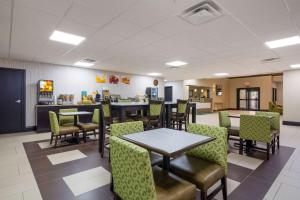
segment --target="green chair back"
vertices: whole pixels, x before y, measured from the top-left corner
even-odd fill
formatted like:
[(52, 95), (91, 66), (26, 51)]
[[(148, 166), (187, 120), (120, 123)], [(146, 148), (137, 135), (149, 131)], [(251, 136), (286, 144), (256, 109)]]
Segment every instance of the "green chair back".
[(51, 131), (54, 135), (58, 135), (59, 133), (59, 124), (57, 116), (55, 112), (51, 111), (49, 111), (50, 127)]
[(116, 136), (118, 137), (124, 135), (130, 134), (132, 133), (143, 132), (144, 130), (143, 122), (141, 121), (136, 121), (132, 122), (128, 122), (120, 123), (111, 124), (111, 136)]
[(269, 118), (265, 116), (251, 115), (241, 115), (240, 120), (240, 138), (247, 140), (260, 141), (258, 142), (270, 143), (272, 139), (271, 130), (271, 123)]
[(157, 200), (155, 186), (150, 161), (149, 154), (147, 150), (121, 139), (117, 137), (112, 136), (110, 139), (111, 167), (112, 165), (112, 175), (114, 183), (114, 190), (119, 197), (124, 200)]
[(188, 101), (186, 100), (177, 100), (177, 112), (180, 114), (187, 114), (188, 105)]
[(227, 129), (223, 127), (219, 127), (215, 126), (198, 124), (188, 124), (187, 129), (188, 132), (195, 134), (203, 135), (208, 136), (215, 138), (216, 139), (212, 141), (188, 151), (187, 154), (192, 156), (213, 162), (218, 164), (223, 167), (224, 167), (225, 171), (226, 174), (227, 172), (227, 147), (228, 149), (227, 142)]
[(221, 127), (225, 127), (227, 128), (231, 126), (231, 121), (229, 117), (229, 112), (227, 111), (221, 111), (218, 113), (219, 117), (219, 126)]
[(163, 104), (161, 101), (152, 101), (152, 99), (149, 103), (150, 111), (150, 116), (160, 116), (162, 112), (162, 108)]
[(99, 109), (94, 109), (92, 120), (92, 123), (99, 124)]
[(272, 117), (270, 120), (271, 124), (271, 129), (276, 130), (280, 130), (280, 114), (277, 112), (264, 112), (260, 111), (255, 113), (257, 114), (255, 115), (259, 116), (263, 116)]
[[(59, 125), (63, 126), (66, 125), (73, 125), (74, 123), (74, 116), (61, 116), (60, 114), (59, 119)], [(59, 112), (76, 112), (79, 110), (76, 108), (70, 108), (66, 109), (59, 109)], [(77, 119), (79, 119), (78, 117)]]
[(104, 101), (100, 102), (102, 103), (103, 114), (104, 118), (110, 118), (111, 116), (111, 110), (110, 101)]

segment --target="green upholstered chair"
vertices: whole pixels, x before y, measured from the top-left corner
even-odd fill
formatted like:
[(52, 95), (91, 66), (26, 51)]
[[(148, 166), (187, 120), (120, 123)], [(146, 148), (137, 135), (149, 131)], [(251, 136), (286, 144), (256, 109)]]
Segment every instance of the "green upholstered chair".
[[(204, 135), (212, 137), (216, 139), (208, 143), (195, 148), (189, 151), (184, 155), (177, 158), (171, 161), (171, 171), (177, 175), (190, 182), (195, 184), (201, 191), (201, 200), (211, 199), (215, 195), (221, 190), (223, 194), (223, 199), (227, 199), (227, 186), (226, 182), (227, 170), (227, 129), (223, 127), (211, 126), (207, 125), (195, 124), (188, 124), (187, 131), (194, 134)], [(209, 195), (207, 195), (208, 189), (214, 185), (214, 184), (220, 180), (221, 180), (221, 185)]]
[(189, 109), (188, 100), (182, 100), (178, 99), (177, 102), (177, 107), (176, 112), (172, 113), (171, 118), (171, 124), (173, 128), (175, 128), (175, 125), (179, 131), (180, 130), (182, 129), (182, 125), (185, 125), (185, 129), (186, 131), (189, 115)]
[[(219, 111), (218, 115), (219, 117), (219, 125), (220, 127), (224, 127), (227, 128), (228, 132), (228, 139), (235, 140), (239, 140), (239, 139), (235, 137), (239, 137), (239, 135), (240, 127), (236, 127), (231, 125), (231, 121), (229, 117), (229, 112), (227, 111)], [(231, 137), (232, 136), (234, 137)]]
[(147, 116), (142, 119), (145, 127), (147, 129), (157, 128), (162, 127), (162, 119), (164, 106), (164, 102), (162, 101), (154, 100), (150, 100), (149, 103), (149, 111)]
[(112, 136), (110, 139), (111, 151), (111, 162), (114, 191), (117, 197), (114, 199), (131, 200), (194, 200), (196, 197), (196, 187), (192, 184), (180, 178), (175, 175), (165, 171), (158, 167), (152, 168), (150, 163), (149, 154), (147, 150), (117, 137)]
[[(59, 125), (62, 126), (73, 126), (74, 124), (74, 116), (59, 116)], [(76, 108), (69, 108), (65, 109), (59, 109), (60, 114), (62, 112), (76, 112), (79, 110)]]
[[(136, 121), (132, 122), (128, 122), (111, 124), (111, 136), (120, 137), (120, 136), (134, 133), (143, 132), (144, 130), (143, 121)], [(162, 162), (162, 158), (160, 155), (151, 152), (150, 154), (151, 164), (154, 165), (158, 164), (158, 163)]]
[(106, 100), (101, 102), (103, 111), (104, 121), (105, 119), (105, 124), (108, 126), (113, 123), (113, 121), (111, 113), (111, 105), (110, 100)]
[(100, 128), (99, 127), (99, 109), (94, 109), (92, 120), (92, 122), (90, 123), (79, 123), (78, 125), (81, 130), (82, 130), (83, 134), (83, 138), (85, 143), (86, 143), (86, 138), (88, 134), (88, 132), (93, 132), (93, 135), (96, 136), (96, 129)]
[(275, 147), (274, 140), (275, 136), (272, 131), (271, 128), (271, 122), (270, 118), (266, 116), (252, 115), (241, 115), (240, 120), (240, 154), (243, 154), (243, 145), (244, 140), (248, 141), (252, 141), (259, 142), (267, 144), (267, 148), (263, 149), (256, 147), (257, 148), (261, 150), (266, 150), (267, 154), (267, 161), (269, 158), (270, 148), (272, 148), (272, 153), (274, 153)]
[(278, 105), (274, 104), (276, 103), (270, 102), (269, 103), (269, 112), (276, 112), (280, 114), (284, 113), (283, 112), (283, 110), (282, 106)]
[(56, 113), (52, 111), (49, 111), (50, 126), (51, 130), (51, 137), (50, 144), (52, 144), (53, 139), (55, 136), (55, 143), (54, 147), (58, 146), (57, 145), (58, 137), (65, 135), (65, 136), (69, 134), (73, 135), (79, 132), (79, 128), (75, 126), (70, 125), (68, 126), (60, 126), (58, 120)]
[(273, 134), (275, 134), (277, 146), (278, 150), (280, 147), (280, 114), (277, 112), (264, 112), (260, 111), (255, 113), (257, 114), (255, 115), (264, 116), (271, 117), (271, 129)]

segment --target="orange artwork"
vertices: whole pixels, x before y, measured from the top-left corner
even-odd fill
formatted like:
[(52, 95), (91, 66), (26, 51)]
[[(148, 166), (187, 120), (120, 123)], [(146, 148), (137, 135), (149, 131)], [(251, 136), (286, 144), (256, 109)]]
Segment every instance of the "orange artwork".
[(121, 83), (126, 84), (128, 84), (129, 86), (130, 82), (130, 77), (126, 76), (122, 76), (121, 79)]
[(105, 73), (102, 74), (98, 76), (97, 74), (96, 77), (96, 83), (106, 83), (107, 81), (107, 77)]
[(120, 79), (118, 75), (115, 75), (111, 74), (109, 78), (109, 83), (114, 84), (118, 84), (119, 83), (119, 79)]

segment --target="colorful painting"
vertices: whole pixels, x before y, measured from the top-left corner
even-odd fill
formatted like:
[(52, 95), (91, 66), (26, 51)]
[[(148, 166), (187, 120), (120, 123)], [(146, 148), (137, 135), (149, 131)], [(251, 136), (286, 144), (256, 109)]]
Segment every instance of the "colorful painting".
[(103, 74), (97, 75), (96, 76), (96, 83), (106, 83), (107, 81), (107, 76), (104, 72)]
[(120, 79), (121, 78), (117, 75), (111, 74), (109, 77), (109, 83), (112, 84), (118, 84)]
[(121, 76), (121, 83), (129, 85), (130, 83), (130, 77), (126, 76)]

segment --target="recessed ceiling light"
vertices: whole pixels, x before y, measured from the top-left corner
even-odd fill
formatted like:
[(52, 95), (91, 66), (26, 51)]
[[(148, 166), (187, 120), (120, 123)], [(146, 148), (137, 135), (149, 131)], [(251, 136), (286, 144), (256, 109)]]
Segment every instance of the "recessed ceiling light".
[(292, 36), (294, 37), (290, 37), (282, 39), (271, 41), (265, 42), (265, 43), (268, 47), (272, 49), (275, 48), (283, 47), (288, 46), (299, 44), (300, 44), (300, 37), (298, 36)]
[(87, 38), (80, 36), (67, 33), (55, 30), (52, 34), (49, 39), (53, 41), (55, 41), (69, 44), (74, 45), (78, 45)]
[(75, 63), (74, 62), (74, 66), (87, 67), (95, 66), (94, 65), (94, 63), (83, 61), (85, 60), (80, 60), (82, 61), (79, 61)]
[(290, 65), (290, 67), (295, 69), (296, 68), (300, 68), (300, 64), (292, 64), (294, 65)]
[(154, 73), (148, 73), (149, 76), (161, 76), (162, 74), (163, 73), (158, 73), (152, 72)]
[(174, 61), (166, 63), (166, 65), (171, 66), (175, 66), (176, 67), (181, 66), (189, 64), (188, 63), (181, 61)]
[(230, 74), (228, 73), (215, 73), (214, 76), (228, 76)]
[(164, 82), (167, 82), (169, 80), (164, 79)]

